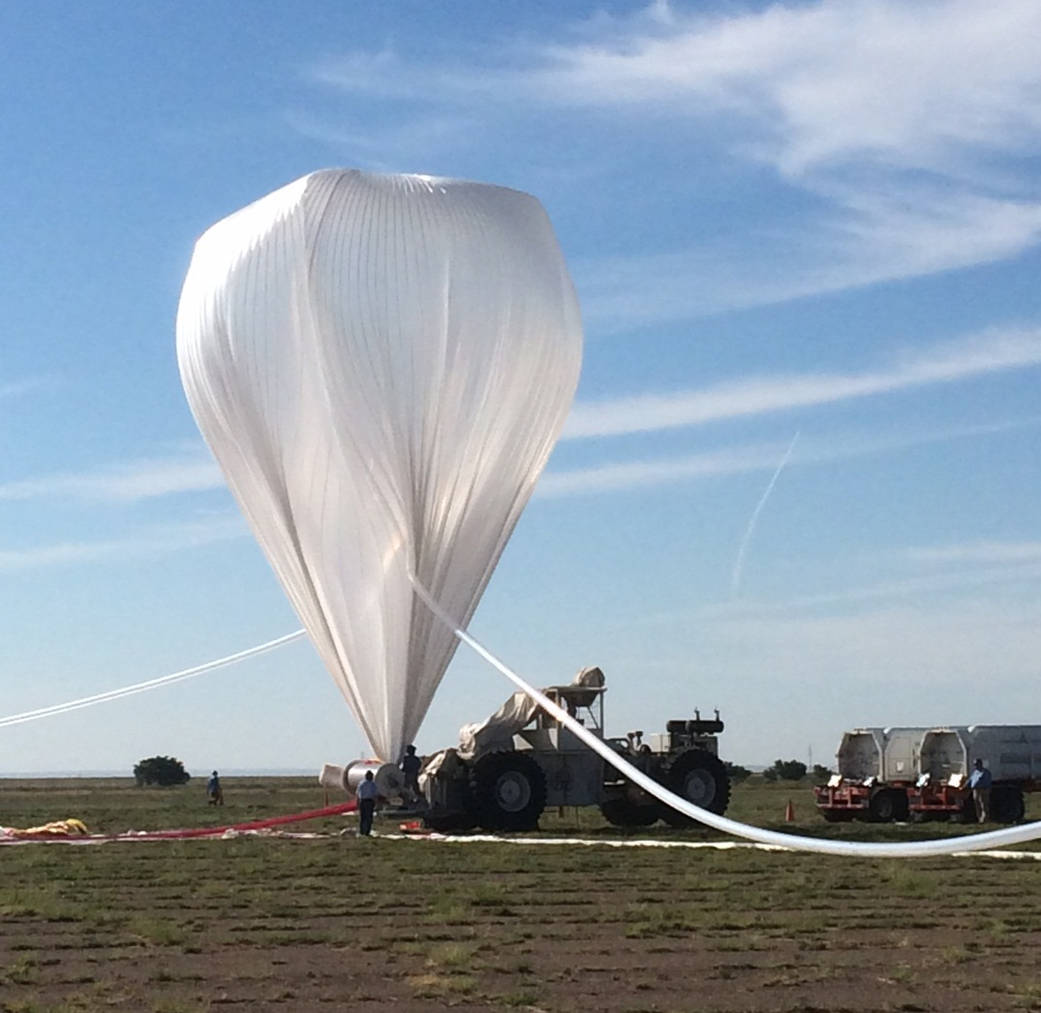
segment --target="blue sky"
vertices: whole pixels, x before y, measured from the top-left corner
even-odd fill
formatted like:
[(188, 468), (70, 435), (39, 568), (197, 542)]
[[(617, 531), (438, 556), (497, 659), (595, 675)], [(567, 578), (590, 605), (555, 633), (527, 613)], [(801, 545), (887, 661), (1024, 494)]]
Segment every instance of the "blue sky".
[[(615, 735), (718, 706), (727, 722), (722, 754), (752, 765), (787, 756), (828, 760), (843, 729), (857, 725), (1039, 721), (1035, 691), (1041, 662), (1041, 404), (1041, 9), (1032, 1), (604, 4), (347, 4), (7, 5), (0, 11), (2, 120), (0, 286), (0, 672), (4, 716), (169, 673), (273, 638), (298, 625), (200, 440), (181, 393), (172, 340), (177, 298), (195, 238), (214, 221), (298, 176), (327, 165), (440, 174), (506, 184), (538, 195), (552, 218), (582, 301), (587, 337), (582, 382), (566, 432), (477, 612), (471, 631), (534, 683), (561, 681), (595, 663), (608, 674), (608, 730)], [(307, 643), (299, 643), (232, 669), (93, 709), (0, 730), (0, 771), (127, 770), (142, 756), (171, 752), (198, 773), (214, 767), (313, 769), (365, 753), (361, 732)], [(417, 740), (421, 752), (455, 743), (457, 726), (491, 712), (511, 688), (461, 648)], [(792, 454), (764, 504), (761, 498), (789, 446)]]

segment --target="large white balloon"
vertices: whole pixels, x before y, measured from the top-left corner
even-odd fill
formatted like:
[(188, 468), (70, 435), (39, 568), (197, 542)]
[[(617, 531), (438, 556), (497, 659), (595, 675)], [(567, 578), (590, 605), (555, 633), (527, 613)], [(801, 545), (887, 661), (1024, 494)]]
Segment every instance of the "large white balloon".
[(250, 524), (320, 654), (380, 758), (393, 762), (415, 735), (456, 646), (454, 635), (414, 598), (409, 569), (451, 614), (468, 622), (559, 434), (576, 388), (581, 358), (581, 322), (574, 291), (549, 221), (537, 199), (514, 190), (456, 180), (329, 170), (303, 177), (214, 225), (198, 241), (182, 293), (177, 322), (178, 359), (189, 404)]

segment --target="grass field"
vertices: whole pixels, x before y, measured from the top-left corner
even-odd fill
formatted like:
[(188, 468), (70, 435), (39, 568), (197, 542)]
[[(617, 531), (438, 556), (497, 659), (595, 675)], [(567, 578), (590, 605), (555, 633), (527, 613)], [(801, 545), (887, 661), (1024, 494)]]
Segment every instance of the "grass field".
[[(300, 826), (330, 835), (312, 840), (246, 838), (76, 847), (32, 845), (0, 848), (0, 1011), (121, 1009), (134, 1011), (257, 1010), (579, 1010), (642, 1011), (1041, 1010), (1041, 863), (980, 857), (917, 861), (835, 859), (737, 849), (728, 851), (437, 843), (338, 836), (353, 819), (338, 818)], [(201, 781), (176, 789), (138, 789), (127, 781), (0, 781), (0, 825), (28, 825), (69, 815), (84, 819), (92, 830), (112, 832), (239, 822), (316, 807), (323, 795), (310, 779), (227, 779), (224, 810), (207, 807)], [(737, 786), (729, 815), (763, 825), (858, 839), (907, 838), (966, 831), (959, 826), (830, 826), (815, 815), (809, 788), (753, 781)], [(708, 831), (618, 833), (589, 809), (546, 816), (541, 834), (704, 841), (722, 839)], [(787, 799), (795, 805), (796, 825), (782, 822)]]

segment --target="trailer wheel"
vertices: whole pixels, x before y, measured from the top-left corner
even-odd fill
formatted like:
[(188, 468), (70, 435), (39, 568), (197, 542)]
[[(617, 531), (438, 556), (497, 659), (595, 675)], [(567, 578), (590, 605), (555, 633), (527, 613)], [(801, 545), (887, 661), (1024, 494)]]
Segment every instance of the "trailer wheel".
[(906, 793), (897, 789), (882, 789), (874, 794), (870, 800), (869, 807), (870, 819), (874, 822), (906, 822), (909, 816), (908, 803)]
[[(714, 755), (702, 749), (691, 749), (679, 755), (672, 763), (668, 770), (666, 784), (674, 793), (700, 807), (719, 815), (724, 813), (729, 802), (730, 792), (730, 781), (725, 765)], [(659, 816), (672, 827), (679, 828), (694, 826), (698, 822), (663, 804), (658, 807)]]
[(991, 794), (991, 814), (994, 821), (1007, 824), (1017, 823), (1024, 818), (1025, 808), (1022, 790), (1015, 785), (998, 785), (993, 788)]
[(656, 822), (659, 817), (659, 811), (657, 805), (637, 805), (624, 796), (605, 800), (600, 806), (600, 810), (605, 819), (614, 826), (623, 827), (642, 827), (649, 826)]
[(473, 765), (470, 777), (470, 784), (476, 820), (484, 829), (517, 831), (535, 829), (546, 804), (547, 792), (545, 774), (537, 762), (531, 757), (516, 751), (491, 752), (479, 758)]

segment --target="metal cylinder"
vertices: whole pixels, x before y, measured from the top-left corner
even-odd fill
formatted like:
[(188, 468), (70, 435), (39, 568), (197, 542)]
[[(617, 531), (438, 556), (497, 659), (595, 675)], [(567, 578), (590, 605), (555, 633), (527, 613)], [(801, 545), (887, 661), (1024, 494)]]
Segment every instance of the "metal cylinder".
[(394, 765), (374, 759), (370, 760), (356, 760), (346, 766), (344, 776), (344, 785), (349, 795), (356, 795), (358, 786), (368, 771), (372, 771), (379, 795), (388, 799), (401, 797), (404, 786), (403, 773)]

